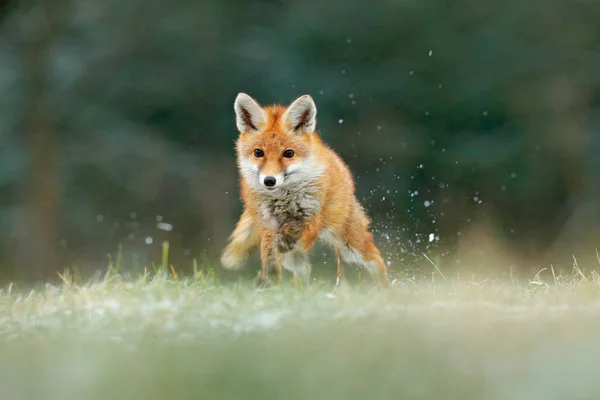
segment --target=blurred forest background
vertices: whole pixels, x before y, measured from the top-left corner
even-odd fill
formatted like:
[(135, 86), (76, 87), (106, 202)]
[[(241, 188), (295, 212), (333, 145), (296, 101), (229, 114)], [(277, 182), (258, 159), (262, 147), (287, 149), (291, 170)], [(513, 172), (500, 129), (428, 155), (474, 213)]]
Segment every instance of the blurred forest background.
[(216, 260), (241, 211), (233, 145), (236, 137), (232, 102), (239, 91), (247, 92), (263, 104), (288, 103), (301, 94), (312, 94), (318, 107), (318, 128), (324, 139), (348, 162), (357, 180), (358, 196), (371, 214), (375, 236), (393, 272), (416, 270), (425, 263), (423, 252), (446, 269), (463, 266), (480, 271), (531, 273), (548, 266), (571, 268), (573, 257), (594, 267), (600, 239), (600, 1), (503, 1), (443, 0), (347, 1), (135, 0), (1, 0), (0, 9), (0, 275), (3, 279), (34, 280), (51, 278), (70, 265), (87, 274), (107, 266), (107, 255), (122, 245), (128, 261), (142, 265), (158, 258), (162, 241), (170, 240), (172, 264), (183, 270), (191, 268), (193, 258)]

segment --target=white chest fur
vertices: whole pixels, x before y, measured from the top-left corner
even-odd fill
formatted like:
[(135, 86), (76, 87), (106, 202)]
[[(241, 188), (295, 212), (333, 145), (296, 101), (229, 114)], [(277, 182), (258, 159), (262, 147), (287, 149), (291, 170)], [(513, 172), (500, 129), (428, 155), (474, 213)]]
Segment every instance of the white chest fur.
[(309, 219), (320, 210), (321, 205), (318, 199), (314, 194), (307, 190), (295, 191), (282, 189), (274, 196), (264, 196), (261, 200), (260, 210), (263, 224), (273, 229), (288, 221), (305, 221)]

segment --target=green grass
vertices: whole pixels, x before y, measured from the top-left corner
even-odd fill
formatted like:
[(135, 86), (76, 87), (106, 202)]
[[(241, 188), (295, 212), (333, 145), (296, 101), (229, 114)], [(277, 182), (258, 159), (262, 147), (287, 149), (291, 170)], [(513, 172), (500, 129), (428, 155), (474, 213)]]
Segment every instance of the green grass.
[(330, 282), (315, 282), (304, 290), (297, 290), (285, 281), (282, 287), (258, 290), (249, 282), (220, 283), (215, 275), (196, 271), (193, 277), (176, 276), (165, 258), (155, 271), (134, 279), (121, 278), (122, 267), (113, 264), (106, 278), (83, 284), (77, 276), (63, 275), (63, 284), (25, 292), (10, 285), (0, 291), (0, 392), (5, 399), (420, 399), (591, 399), (600, 397), (600, 381), (597, 377), (600, 364), (600, 278), (594, 273), (586, 275), (578, 269), (569, 277), (558, 276), (544, 282), (538, 277), (524, 283), (465, 280), (438, 276), (418, 282), (398, 279), (391, 289), (382, 291), (353, 283), (334, 296)]

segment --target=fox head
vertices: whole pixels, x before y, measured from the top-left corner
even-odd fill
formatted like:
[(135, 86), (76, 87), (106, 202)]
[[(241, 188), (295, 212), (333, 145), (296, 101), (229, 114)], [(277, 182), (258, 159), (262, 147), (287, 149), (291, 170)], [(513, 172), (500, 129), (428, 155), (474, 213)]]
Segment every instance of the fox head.
[(255, 190), (266, 193), (276, 193), (285, 188), (290, 189), (296, 186), (309, 183), (322, 174), (322, 167), (318, 162), (318, 146), (314, 146), (319, 140), (315, 132), (316, 122), (316, 106), (311, 96), (305, 95), (298, 98), (287, 107), (277, 105), (262, 107), (246, 93), (239, 93), (234, 104), (236, 124), (240, 134), (237, 143), (238, 160), (240, 171), (247, 184)]

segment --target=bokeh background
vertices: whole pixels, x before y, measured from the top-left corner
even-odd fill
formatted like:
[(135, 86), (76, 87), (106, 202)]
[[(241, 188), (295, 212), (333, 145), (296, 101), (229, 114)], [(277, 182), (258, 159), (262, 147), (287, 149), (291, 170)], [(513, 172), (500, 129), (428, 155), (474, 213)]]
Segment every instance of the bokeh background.
[(184, 274), (194, 262), (214, 264), (241, 211), (233, 145), (236, 138), (232, 100), (239, 91), (247, 92), (263, 104), (288, 103), (306, 92), (314, 97), (318, 108), (318, 128), (324, 139), (347, 161), (356, 177), (358, 196), (372, 216), (374, 234), (393, 272), (429, 271), (425, 254), (443, 270), (463, 269), (483, 274), (533, 273), (544, 267), (571, 268), (574, 258), (588, 269), (597, 266), (596, 249), (600, 244), (600, 23), (600, 2), (587, 0), (480, 1), (468, 0), (391, 1), (91, 0), (1, 0), (0, 13), (0, 278), (22, 280), (51, 279), (67, 266), (87, 274), (107, 268), (107, 255), (121, 247), (132, 270), (159, 259), (162, 241), (169, 240), (171, 262)]

